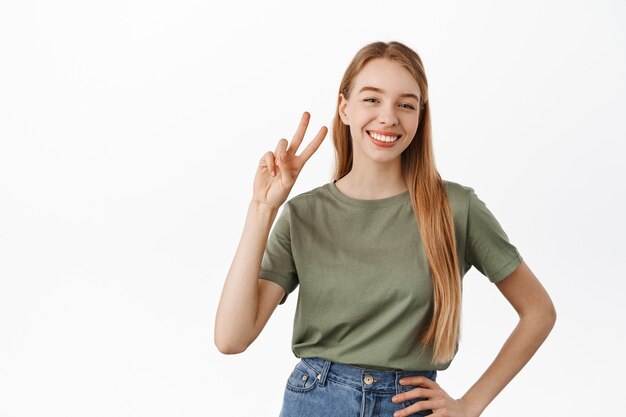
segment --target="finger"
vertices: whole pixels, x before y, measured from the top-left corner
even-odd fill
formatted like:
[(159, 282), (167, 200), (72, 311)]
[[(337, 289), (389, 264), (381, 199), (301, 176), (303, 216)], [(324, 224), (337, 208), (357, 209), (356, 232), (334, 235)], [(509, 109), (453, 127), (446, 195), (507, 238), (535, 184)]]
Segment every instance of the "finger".
[(436, 382), (428, 378), (429, 377), (418, 375), (420, 376), (414, 376), (404, 377), (398, 382), (402, 385), (412, 385), (417, 386), (417, 385), (432, 389), (433, 389), (437, 386)]
[[(398, 416), (410, 416), (414, 413), (420, 412), (426, 410), (432, 410), (434, 414), (435, 410), (436, 412), (437, 407), (435, 402), (426, 400), (422, 400), (424, 401), (419, 401), (411, 405), (400, 410)], [(397, 415), (394, 412), (394, 417)]]
[(397, 402), (396, 403), (413, 399), (424, 398), (431, 398), (435, 395), (435, 391), (430, 389), (420, 388), (416, 388), (411, 390), (403, 392), (392, 397), (393, 402)]
[(271, 152), (267, 152), (264, 156), (264, 160), (270, 175), (275, 176), (276, 171), (274, 154)]
[(310, 113), (305, 111), (302, 116), (300, 123), (294, 135), (287, 151), (290, 153), (295, 154), (301, 143), (304, 137), (310, 118)]
[(280, 155), (281, 152), (284, 152), (287, 147), (287, 139), (283, 138), (281, 138), (276, 144), (276, 149), (274, 149), (274, 155), (276, 156)]
[(328, 131), (328, 129), (326, 126), (322, 126), (322, 127), (316, 136), (309, 144), (300, 155), (303, 159), (303, 163), (307, 162), (308, 160), (319, 147), (320, 146)]
[(283, 138), (282, 138), (278, 141), (274, 154), (277, 159), (282, 153), (284, 153), (287, 147), (288, 142), (287, 139)]

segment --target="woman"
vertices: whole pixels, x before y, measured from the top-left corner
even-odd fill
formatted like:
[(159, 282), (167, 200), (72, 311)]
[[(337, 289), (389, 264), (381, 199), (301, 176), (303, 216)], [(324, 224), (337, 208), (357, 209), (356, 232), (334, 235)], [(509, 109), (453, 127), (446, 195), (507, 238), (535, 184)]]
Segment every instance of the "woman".
[[(274, 152), (267, 152), (259, 162), (243, 234), (223, 288), (215, 323), (215, 343), (222, 353), (241, 353), (257, 338), (273, 312), (299, 284), (299, 290), (291, 350), (300, 359), (286, 382), (281, 417), (343, 415), (401, 416), (418, 415), (477, 417), (528, 361), (552, 329), (557, 315), (550, 298), (488, 208), (470, 187), (442, 179), (436, 169), (432, 150), (427, 81), (421, 59), (413, 50), (398, 42), (376, 42), (361, 48), (348, 67), (340, 84), (333, 136), (337, 160), (333, 181), (294, 197), (283, 206), (303, 166), (320, 145), (328, 131), (324, 126), (301, 154), (296, 156), (311, 117), (306, 111), (291, 142), (281, 138)], [(447, 369), (458, 349), (461, 311), (462, 278), (472, 265), (492, 281), (520, 315), (519, 323), (490, 367), (460, 399), (453, 399), (436, 381), (437, 371)], [(271, 229), (281, 205), (283, 210)]]

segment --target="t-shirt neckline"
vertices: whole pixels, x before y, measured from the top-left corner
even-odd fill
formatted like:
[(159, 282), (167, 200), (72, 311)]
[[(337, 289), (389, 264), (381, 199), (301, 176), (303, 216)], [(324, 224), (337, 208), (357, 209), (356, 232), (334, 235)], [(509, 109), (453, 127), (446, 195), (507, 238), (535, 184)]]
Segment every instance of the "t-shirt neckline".
[(342, 193), (337, 187), (334, 180), (326, 184), (326, 188), (333, 197), (342, 202), (356, 207), (367, 208), (378, 208), (387, 207), (399, 204), (402, 204), (410, 200), (408, 190), (396, 195), (380, 199), (367, 200), (350, 197)]

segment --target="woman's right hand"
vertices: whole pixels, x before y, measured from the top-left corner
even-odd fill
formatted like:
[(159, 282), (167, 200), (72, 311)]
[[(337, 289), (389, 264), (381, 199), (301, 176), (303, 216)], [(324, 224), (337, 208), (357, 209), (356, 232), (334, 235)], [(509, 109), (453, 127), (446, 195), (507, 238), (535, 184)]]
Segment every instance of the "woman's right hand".
[(253, 201), (277, 208), (285, 202), (296, 180), (304, 165), (321, 144), (327, 133), (328, 129), (323, 125), (317, 135), (298, 157), (295, 154), (302, 141), (311, 116), (308, 112), (304, 112), (299, 126), (292, 139), (291, 145), (283, 138), (279, 140), (274, 153), (270, 151), (264, 154), (259, 163), (253, 186)]

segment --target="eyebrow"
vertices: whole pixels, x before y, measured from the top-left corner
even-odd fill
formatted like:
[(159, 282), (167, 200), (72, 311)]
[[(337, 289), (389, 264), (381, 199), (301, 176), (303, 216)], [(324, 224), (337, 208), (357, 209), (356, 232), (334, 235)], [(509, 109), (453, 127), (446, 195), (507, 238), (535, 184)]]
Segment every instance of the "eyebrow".
[[(379, 93), (382, 94), (385, 92), (384, 90), (376, 87), (370, 86), (365, 86), (360, 89), (359, 93), (370, 90), (370, 91), (374, 91)], [(400, 95), (400, 97), (411, 97), (415, 99), (416, 101), (420, 102), (420, 98), (416, 95), (411, 93), (405, 93)]]

